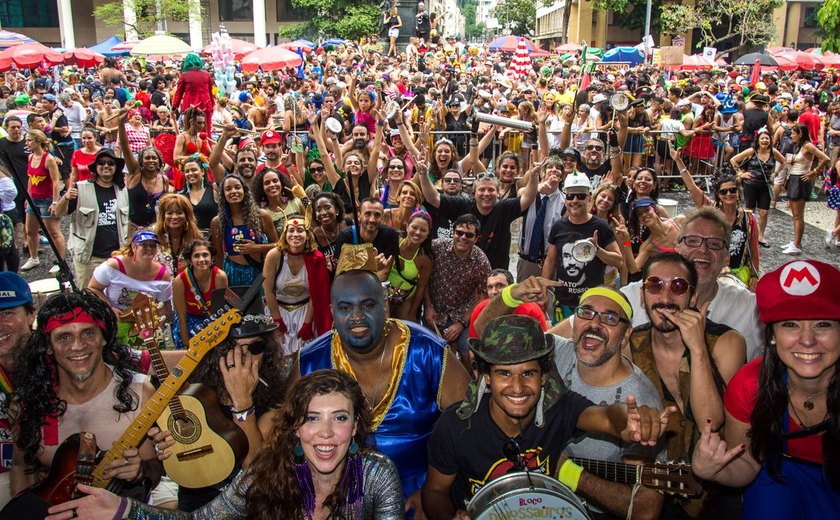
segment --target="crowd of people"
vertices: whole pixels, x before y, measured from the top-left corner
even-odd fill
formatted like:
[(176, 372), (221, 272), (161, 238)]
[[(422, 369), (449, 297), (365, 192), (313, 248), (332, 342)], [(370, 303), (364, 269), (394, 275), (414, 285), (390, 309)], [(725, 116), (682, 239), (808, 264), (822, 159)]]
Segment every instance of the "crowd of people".
[[(387, 51), (374, 39), (313, 50), (299, 69), (237, 74), (236, 91), (218, 97), (207, 61), (190, 54), (177, 64), (108, 59), (99, 69), (9, 72), (0, 88), (1, 148), (15, 171), (0, 168), (0, 482), (0, 507), (16, 518), (402, 518), (463, 519), (483, 512), (467, 509), (472, 497), (513, 468), (549, 475), (574, 492), (591, 518), (759, 518), (786, 514), (826, 518), (840, 507), (840, 306), (831, 292), (840, 284), (838, 268), (803, 257), (771, 270), (762, 267), (761, 249), (781, 246), (784, 255), (802, 256), (806, 204), (827, 204), (837, 217), (824, 239), (826, 249), (840, 248), (840, 86), (836, 73), (767, 73), (756, 79), (738, 67), (678, 72), (648, 66), (587, 68), (575, 58), (535, 58), (527, 73), (510, 72), (510, 56), (435, 35), (412, 39), (402, 53), (394, 46), (402, 21), (394, 9), (383, 16), (391, 41)], [(146, 486), (143, 499), (120, 497), (81, 482), (75, 500), (50, 505), (29, 490), (58, 465), (62, 442), (90, 431), (107, 450), (139, 416), (168, 371), (181, 375), (209, 324), (239, 300), (242, 321), (196, 365), (189, 381), (209, 387), (222, 414), (249, 446), (225, 479), (195, 489), (166, 476), (182, 438), (172, 425), (152, 429), (105, 466), (108, 477)], [(634, 464), (690, 463), (701, 495), (663, 494), (644, 482), (611, 478), (581, 460)], [(34, 300), (23, 274), (41, 265), (46, 234), (82, 290)], [(789, 206), (795, 231), (789, 244), (771, 243), (766, 226), (776, 204)], [(147, 350), (142, 298), (158, 302), (160, 354)], [(666, 190), (686, 190), (696, 208), (679, 215), (660, 201)], [(617, 110), (614, 96), (628, 98), (628, 109)]]

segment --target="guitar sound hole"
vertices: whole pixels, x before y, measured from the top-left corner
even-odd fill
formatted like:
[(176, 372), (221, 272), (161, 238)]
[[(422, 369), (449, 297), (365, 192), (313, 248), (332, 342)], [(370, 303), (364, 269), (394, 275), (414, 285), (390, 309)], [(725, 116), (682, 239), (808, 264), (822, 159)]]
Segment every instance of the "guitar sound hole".
[(167, 421), (167, 427), (172, 433), (173, 438), (179, 443), (184, 444), (194, 443), (201, 435), (201, 427), (197, 416), (188, 410), (184, 410), (183, 414), (175, 415), (171, 415)]

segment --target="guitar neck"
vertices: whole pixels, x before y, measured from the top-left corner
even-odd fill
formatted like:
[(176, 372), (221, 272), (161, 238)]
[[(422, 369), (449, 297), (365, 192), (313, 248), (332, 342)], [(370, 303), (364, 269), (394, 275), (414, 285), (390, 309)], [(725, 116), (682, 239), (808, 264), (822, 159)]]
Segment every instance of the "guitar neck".
[[(169, 376), (169, 372), (163, 359), (157, 342), (153, 337), (143, 342), (149, 352), (151, 360), (151, 366), (154, 374), (160, 382), (165, 381)], [(170, 409), (175, 416), (182, 416), (184, 412), (180, 399), (175, 395), (172, 399), (169, 404)]]
[(145, 439), (148, 431), (154, 424), (171, 400), (181, 388), (204, 355), (196, 355), (189, 351), (181, 360), (171, 373), (163, 382), (128, 428), (107, 453), (94, 470), (92, 482), (93, 487), (106, 488), (111, 480), (105, 476), (105, 466), (116, 460), (124, 458), (122, 454), (125, 450), (139, 447)]
[(572, 458), (571, 460), (576, 464), (583, 467), (587, 471), (602, 479), (614, 482), (635, 485), (639, 480), (640, 473), (642, 466), (623, 463), (581, 458)]

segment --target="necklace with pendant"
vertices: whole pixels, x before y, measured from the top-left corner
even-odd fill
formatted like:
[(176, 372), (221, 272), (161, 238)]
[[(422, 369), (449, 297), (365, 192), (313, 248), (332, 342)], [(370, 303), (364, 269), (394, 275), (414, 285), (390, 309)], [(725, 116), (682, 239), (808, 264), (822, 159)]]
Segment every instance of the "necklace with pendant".
[(811, 395), (809, 395), (803, 403), (803, 406), (806, 410), (811, 411), (813, 410), (815, 406), (813, 400), (815, 398), (825, 393), (825, 390), (818, 393)]

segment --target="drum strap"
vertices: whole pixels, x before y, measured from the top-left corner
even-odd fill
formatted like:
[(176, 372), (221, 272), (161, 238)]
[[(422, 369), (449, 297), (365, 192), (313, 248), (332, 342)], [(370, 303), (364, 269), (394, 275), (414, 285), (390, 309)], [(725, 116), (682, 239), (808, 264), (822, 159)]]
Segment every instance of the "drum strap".
[(13, 390), (10, 378), (6, 374), (2, 366), (0, 366), (0, 392), (1, 390), (7, 399), (10, 396)]

